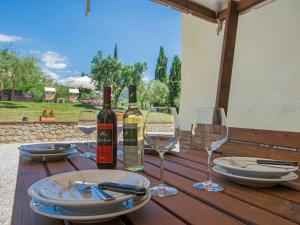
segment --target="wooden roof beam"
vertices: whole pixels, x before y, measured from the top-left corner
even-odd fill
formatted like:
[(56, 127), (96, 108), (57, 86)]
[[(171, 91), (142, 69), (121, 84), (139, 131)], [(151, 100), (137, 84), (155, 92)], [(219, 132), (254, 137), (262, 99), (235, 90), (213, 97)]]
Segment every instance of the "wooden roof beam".
[[(242, 0), (238, 2), (237, 1), (237, 5), (236, 9), (239, 14), (250, 9), (251, 8), (267, 0)], [(218, 19), (221, 20), (225, 20), (225, 16), (227, 8), (218, 13)]]
[(152, 0), (152, 1), (168, 6), (170, 6), (180, 11), (188, 14), (192, 14), (192, 15), (206, 20), (210, 22), (217, 23), (216, 14), (214, 11), (207, 8), (191, 1), (189, 0)]

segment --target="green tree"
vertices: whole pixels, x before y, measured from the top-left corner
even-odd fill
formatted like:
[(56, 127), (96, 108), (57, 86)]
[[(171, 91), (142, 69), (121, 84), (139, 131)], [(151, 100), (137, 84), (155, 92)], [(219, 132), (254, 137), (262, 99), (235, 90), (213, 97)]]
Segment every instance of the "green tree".
[(172, 65), (171, 67), (168, 85), (169, 87), (169, 91), (168, 100), (169, 106), (179, 108), (179, 101), (181, 90), (181, 63), (180, 59), (178, 55), (175, 55), (173, 59)]
[(153, 106), (159, 107), (166, 106), (167, 103), (168, 89), (167, 85), (157, 80), (153, 80), (155, 81), (151, 82), (149, 90), (147, 91), (150, 105)]
[(161, 82), (166, 83), (167, 81), (167, 69), (168, 59), (165, 54), (164, 51), (164, 49), (161, 45), (159, 53), (159, 58), (158, 56), (155, 72), (155, 80), (159, 80)]
[(11, 89), (12, 91), (11, 99), (14, 100), (14, 91), (18, 89), (23, 91), (27, 93), (31, 93), (35, 94), (35, 97), (39, 97), (40, 95), (36, 93), (41, 93), (43, 89), (44, 85), (48, 80), (42, 71), (42, 69), (38, 66), (39, 60), (33, 56), (29, 55), (23, 56), (18, 55), (16, 52), (8, 50), (9, 49), (5, 49), (0, 51), (0, 78), (2, 82), (5, 89)]
[(131, 84), (139, 85), (141, 81), (142, 75), (144, 71), (145, 71), (147, 67), (146, 63), (136, 63), (132, 65), (125, 65), (121, 64), (118, 60), (114, 58), (109, 55), (108, 57), (103, 57), (102, 51), (98, 51), (94, 57), (92, 61), (91, 72), (91, 77), (94, 81), (98, 89), (102, 90), (105, 85), (112, 85), (112, 93), (114, 100), (114, 104), (117, 109), (120, 96), (125, 87), (129, 86)]
[(137, 102), (140, 109), (145, 110), (147, 110), (149, 108), (151, 100), (150, 92), (149, 91), (151, 86), (150, 84), (152, 83), (146, 83), (142, 81), (138, 87), (137, 93), (138, 92), (137, 98)]
[(114, 58), (117, 59), (118, 59), (118, 51), (117, 44), (115, 44), (114, 51)]

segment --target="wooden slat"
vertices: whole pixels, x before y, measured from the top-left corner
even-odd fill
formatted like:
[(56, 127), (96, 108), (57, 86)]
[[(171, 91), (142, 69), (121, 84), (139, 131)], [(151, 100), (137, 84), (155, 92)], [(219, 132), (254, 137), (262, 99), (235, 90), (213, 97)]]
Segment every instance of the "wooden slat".
[(265, 147), (253, 145), (241, 144), (232, 142), (228, 142), (222, 146), (221, 147), (218, 151), (220, 152), (238, 156), (257, 157), (274, 159), (281, 160), (287, 160), (296, 161), (300, 162), (300, 152), (289, 151), (276, 149), (275, 148)]
[[(154, 201), (158, 203), (165, 208), (166, 208), (174, 214), (178, 215), (182, 220), (186, 221), (186, 223), (196, 225), (200, 224), (198, 219), (201, 218), (201, 224), (219, 225), (221, 220), (223, 225), (227, 224), (229, 225), (240, 224), (244, 224), (244, 223), (230, 216), (225, 214), (221, 211), (217, 210), (194, 198), (193, 197), (181, 192), (178, 193), (178, 194), (172, 197), (172, 199), (168, 198), (154, 198)], [(150, 181), (153, 186), (159, 184), (158, 180), (151, 177), (149, 177)]]
[[(172, 196), (172, 198), (154, 198), (153, 200), (161, 206), (168, 209), (171, 213), (175, 215), (188, 224), (192, 224), (199, 225), (199, 217), (203, 218), (201, 224), (214, 224), (218, 225), (221, 220), (223, 225), (227, 224), (231, 225), (238, 224), (244, 224), (244, 223), (235, 219), (212, 207), (211, 207), (187, 194), (179, 192), (176, 196)], [(158, 185), (159, 181), (158, 179), (151, 176), (147, 176), (147, 171), (145, 171), (146, 175), (150, 181), (152, 186)], [(118, 165), (121, 166), (124, 164), (119, 159)]]
[(147, 205), (139, 210), (134, 212), (127, 215), (126, 216), (131, 222), (134, 225), (159, 225), (157, 224), (166, 225), (183, 225), (187, 224), (185, 223), (164, 209), (154, 202), (150, 201)]
[(44, 166), (40, 163), (32, 162), (32, 161), (21, 156), (20, 158), (19, 165), (17, 180), (16, 190), (15, 194), (13, 210), (11, 224), (14, 225), (61, 225), (65, 224), (62, 221), (44, 217), (37, 214), (32, 211), (29, 205), (30, 203), (30, 199), (27, 193), (27, 191), (31, 184), (47, 176), (47, 173)]
[[(255, 157), (262, 158), (266, 158), (279, 160), (283, 160), (298, 161), (300, 164), (300, 151), (294, 151), (278, 149), (273, 147), (261, 146), (250, 144), (236, 143), (238, 142), (227, 141), (224, 145), (220, 147), (217, 151), (225, 154), (237, 156)], [(195, 143), (191, 143), (190, 148), (190, 150), (202, 149), (202, 147)], [(202, 154), (202, 153), (190, 151), (189, 154), (192, 154), (197, 156), (197, 154)]]
[[(214, 178), (216, 181), (225, 187), (224, 193), (227, 195), (243, 201), (248, 203), (252, 205), (281, 216), (287, 219), (291, 219), (295, 222), (300, 223), (300, 214), (297, 213), (300, 212), (300, 205), (289, 201), (278, 198), (263, 192), (258, 191), (258, 189), (249, 188), (218, 178)], [(207, 166), (199, 166), (198, 164), (192, 163), (186, 160), (182, 159), (181, 161), (183, 165), (168, 161), (165, 162), (166, 169), (173, 172), (173, 171), (180, 176), (183, 176), (194, 181), (204, 180), (206, 177)], [(146, 159), (155, 165), (159, 166), (159, 161), (156, 157), (150, 156)], [(191, 165), (195, 166), (198, 170), (191, 169)], [(300, 195), (300, 193), (298, 193), (298, 198)], [(278, 207), (279, 204), (282, 207)], [(212, 174), (216, 175), (215, 173)]]
[(216, 13), (213, 11), (207, 8), (189, 0), (152, 0), (154, 1), (168, 6), (169, 5), (178, 10), (182, 12), (191, 14), (195, 16), (206, 20), (210, 22), (216, 23), (217, 22), (216, 17)]
[(221, 59), (219, 74), (218, 86), (216, 100), (216, 104), (215, 102), (216, 107), (220, 107), (224, 108), (226, 115), (227, 113), (228, 105), (230, 89), (233, 63), (235, 47), (236, 37), (238, 22), (238, 14), (236, 10), (238, 4), (232, 0), (230, 0), (228, 4), (228, 9), (226, 12), (226, 22), (224, 35), (223, 39), (223, 43)]
[[(141, 209), (132, 213), (129, 214), (121, 218), (127, 219), (128, 224), (135, 225), (156, 225), (158, 224), (162, 221), (166, 221), (166, 224), (182, 225), (185, 224), (184, 222), (173, 215), (166, 210), (162, 208), (158, 205), (154, 203), (151, 202), (145, 206)], [(77, 161), (78, 158), (71, 158), (71, 162), (75, 167), (79, 169), (79, 170), (84, 169), (94, 168), (96, 165), (95, 161), (90, 159), (86, 159), (80, 160), (83, 158), (79, 158)], [(87, 145), (82, 144), (78, 144), (77, 147), (80, 151), (85, 152), (87, 151), (86, 146)], [(90, 152), (95, 152), (95, 145), (94, 142), (91, 146)], [(122, 163), (118, 163), (117, 168), (117, 169), (121, 169), (123, 168)], [(150, 220), (150, 218), (146, 220), (145, 219), (146, 214), (147, 215), (155, 215), (155, 217), (152, 216)]]
[[(207, 160), (204, 159), (207, 157), (207, 153), (203, 151), (197, 151), (197, 153), (203, 153), (198, 155), (197, 159), (199, 156), (204, 157), (197, 160), (199, 161), (195, 160), (195, 156), (192, 156), (188, 154), (170, 154), (167, 156), (167, 160), (189, 168), (196, 169), (194, 170), (206, 171), (207, 165)], [(275, 186), (277, 187), (267, 188), (261, 188), (257, 189), (257, 190), (277, 197), (283, 199), (300, 204), (300, 196), (299, 191), (296, 191), (292, 189), (284, 187), (285, 186)], [(217, 158), (222, 157), (222, 154), (218, 154), (218, 152), (214, 152), (216, 153), (213, 153), (213, 159)], [(193, 159), (193, 161), (190, 160)]]
[(300, 132), (275, 131), (271, 130), (252, 129), (238, 128), (231, 127), (229, 130), (229, 138), (232, 139), (241, 141), (252, 142), (262, 144), (267, 144), (271, 145), (287, 147), (300, 149)]
[[(225, 195), (222, 193), (211, 193), (197, 190), (192, 187), (193, 181), (182, 176), (180, 176), (168, 171), (165, 171), (165, 182), (170, 185), (174, 186), (183, 192), (190, 195), (199, 200), (217, 209), (222, 211), (228, 215), (230, 215), (237, 219), (238, 219), (245, 223), (250, 224), (259, 224), (263, 225), (268, 224), (276, 224), (280, 225), (287, 224), (296, 224), (279, 216), (275, 215), (260, 208), (247, 203), (230, 196)], [(159, 168), (153, 165), (147, 163), (145, 166), (145, 172), (150, 175), (154, 177), (158, 178), (159, 172)], [(200, 173), (195, 173), (197, 174), (194, 179), (204, 180), (206, 176)]]

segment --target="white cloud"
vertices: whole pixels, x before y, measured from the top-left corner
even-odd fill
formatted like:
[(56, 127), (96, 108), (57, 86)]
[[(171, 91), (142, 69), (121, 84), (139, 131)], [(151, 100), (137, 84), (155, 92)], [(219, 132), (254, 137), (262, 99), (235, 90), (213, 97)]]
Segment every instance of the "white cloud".
[(42, 55), (42, 60), (45, 64), (46, 67), (52, 69), (63, 69), (67, 67), (67, 61), (66, 57), (60, 55), (59, 53), (51, 51), (48, 51)]
[(46, 75), (55, 80), (58, 80), (60, 76), (55, 72), (46, 68), (43, 68), (43, 71)]
[(15, 42), (23, 40), (23, 39), (22, 37), (10, 35), (0, 34), (0, 42)]

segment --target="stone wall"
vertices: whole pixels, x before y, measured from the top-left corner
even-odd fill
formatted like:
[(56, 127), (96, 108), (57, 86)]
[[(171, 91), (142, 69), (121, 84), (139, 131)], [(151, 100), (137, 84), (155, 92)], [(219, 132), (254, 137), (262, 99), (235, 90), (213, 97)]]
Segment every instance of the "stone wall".
[[(73, 122), (0, 122), (0, 143), (21, 143), (57, 141), (73, 141), (86, 140), (85, 136), (82, 132), (78, 130), (77, 123)], [(92, 135), (91, 140), (96, 140), (96, 132)]]

